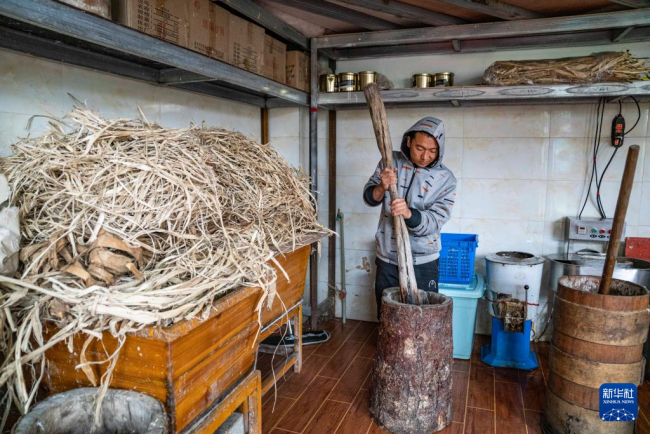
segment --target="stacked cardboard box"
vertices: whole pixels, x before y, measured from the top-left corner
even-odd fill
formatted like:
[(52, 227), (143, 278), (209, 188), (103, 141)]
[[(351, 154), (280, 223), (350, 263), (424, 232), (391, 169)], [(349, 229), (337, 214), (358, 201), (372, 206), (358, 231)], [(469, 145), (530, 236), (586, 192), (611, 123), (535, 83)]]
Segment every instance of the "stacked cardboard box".
[(190, 2), (189, 31), (189, 43), (188, 48), (208, 56), (225, 62), (230, 63), (229, 53), (230, 49), (230, 13), (226, 10), (218, 6), (209, 0), (195, 0)]
[(230, 50), (229, 55), (231, 64), (257, 74), (262, 74), (265, 31), (263, 28), (236, 16), (231, 14), (230, 19)]
[(112, 0), (112, 15), (117, 22), (150, 35), (184, 47), (188, 46), (188, 33), (189, 2), (182, 0)]
[(286, 60), (287, 58), (286, 45), (268, 35), (265, 35), (265, 43), (263, 57), (263, 68), (262, 75), (281, 83), (286, 83)]
[(286, 70), (286, 84), (305, 92), (310, 92), (310, 78), (309, 69), (310, 60), (307, 55), (299, 51), (287, 51)]

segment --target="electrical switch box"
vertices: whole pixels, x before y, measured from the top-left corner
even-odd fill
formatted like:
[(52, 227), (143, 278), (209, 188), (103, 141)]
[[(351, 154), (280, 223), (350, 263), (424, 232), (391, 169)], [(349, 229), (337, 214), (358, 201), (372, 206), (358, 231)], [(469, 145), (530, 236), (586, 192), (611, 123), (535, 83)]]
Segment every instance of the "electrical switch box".
[[(567, 217), (565, 226), (566, 240), (597, 241), (601, 241), (605, 242), (609, 241), (613, 225), (613, 219), (593, 219), (595, 218), (580, 219), (576, 217)], [(624, 241), (626, 225), (624, 223), (622, 238)]]

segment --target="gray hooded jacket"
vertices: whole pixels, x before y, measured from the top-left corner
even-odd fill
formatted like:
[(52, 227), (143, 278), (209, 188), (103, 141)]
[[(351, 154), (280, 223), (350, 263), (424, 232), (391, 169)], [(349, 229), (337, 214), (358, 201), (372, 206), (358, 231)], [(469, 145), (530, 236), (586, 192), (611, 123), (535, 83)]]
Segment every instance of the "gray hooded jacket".
[[(450, 219), (453, 206), (456, 200), (456, 179), (450, 170), (442, 164), (445, 146), (444, 124), (441, 120), (431, 117), (426, 117), (417, 122), (403, 136), (400, 152), (393, 151), (394, 163), (398, 170), (398, 193), (400, 198), (405, 198), (413, 215), (406, 222), (410, 235), (410, 242), (415, 266), (437, 260), (441, 248), (440, 234), (442, 226)], [(384, 167), (381, 161), (364, 188), (364, 200), (367, 205), (374, 206), (383, 205), (376, 235), (377, 254), (379, 259), (392, 264), (397, 264), (396, 244), (390, 207), (390, 195), (387, 191), (382, 202), (375, 201), (372, 194), (373, 188), (381, 183), (380, 174)], [(412, 163), (407, 145), (408, 133), (417, 131), (430, 133), (437, 140), (439, 147), (438, 159), (426, 168), (419, 168)]]

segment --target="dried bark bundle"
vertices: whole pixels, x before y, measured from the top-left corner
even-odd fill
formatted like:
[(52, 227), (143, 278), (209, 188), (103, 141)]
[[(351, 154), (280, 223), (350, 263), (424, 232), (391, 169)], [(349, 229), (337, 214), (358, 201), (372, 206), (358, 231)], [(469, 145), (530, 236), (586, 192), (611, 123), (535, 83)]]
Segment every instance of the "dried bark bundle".
[[(275, 150), (239, 134), (222, 129), (193, 126), (187, 129), (166, 129), (142, 119), (107, 120), (85, 107), (76, 107), (65, 118), (51, 122), (51, 131), (41, 137), (24, 139), (13, 146), (14, 155), (0, 160), (0, 167), (13, 189), (12, 204), (19, 206), (23, 241), (19, 274), (15, 279), (0, 276), (0, 324), (4, 338), (0, 343), (3, 360), (0, 372), (0, 386), (8, 386), (6, 409), (12, 400), (26, 413), (34, 399), (45, 361), (43, 354), (50, 347), (83, 331), (92, 340), (108, 330), (123, 343), (126, 334), (149, 325), (167, 326), (183, 319), (208, 317), (213, 301), (239, 286), (262, 286), (266, 296), (273, 295), (276, 274), (268, 262), (283, 246), (294, 245), (303, 236), (327, 231), (317, 220), (317, 212), (309, 188), (309, 178), (290, 166)], [(40, 322), (44, 320), (55, 321), (61, 332), (44, 342)], [(109, 372), (100, 382), (106, 391), (120, 349), (108, 358)], [(30, 369), (35, 380), (29, 389), (23, 375), (23, 369)], [(94, 378), (83, 353), (78, 367)]]
[(562, 84), (583, 84), (603, 82), (630, 82), (640, 80), (650, 76), (650, 67), (646, 65), (650, 60), (645, 58), (636, 58), (630, 55), (629, 51), (623, 52), (607, 52), (595, 53), (589, 56), (553, 59), (518, 61), (497, 61), (487, 68), (483, 77), (485, 83), (489, 85), (505, 85)]

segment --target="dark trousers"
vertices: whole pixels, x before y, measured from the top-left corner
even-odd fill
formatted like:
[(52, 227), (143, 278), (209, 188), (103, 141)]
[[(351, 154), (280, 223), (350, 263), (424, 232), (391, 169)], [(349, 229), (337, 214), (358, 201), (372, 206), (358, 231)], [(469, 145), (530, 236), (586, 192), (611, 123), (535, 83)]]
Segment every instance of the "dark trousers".
[[(380, 311), (382, 294), (385, 289), (390, 288), (399, 287), (399, 274), (398, 267), (380, 259), (376, 258), (375, 262), (376, 266), (375, 291), (376, 297), (378, 319)], [(414, 266), (414, 270), (418, 288), (425, 291), (438, 292), (439, 274), (439, 260), (437, 259), (428, 263)]]

